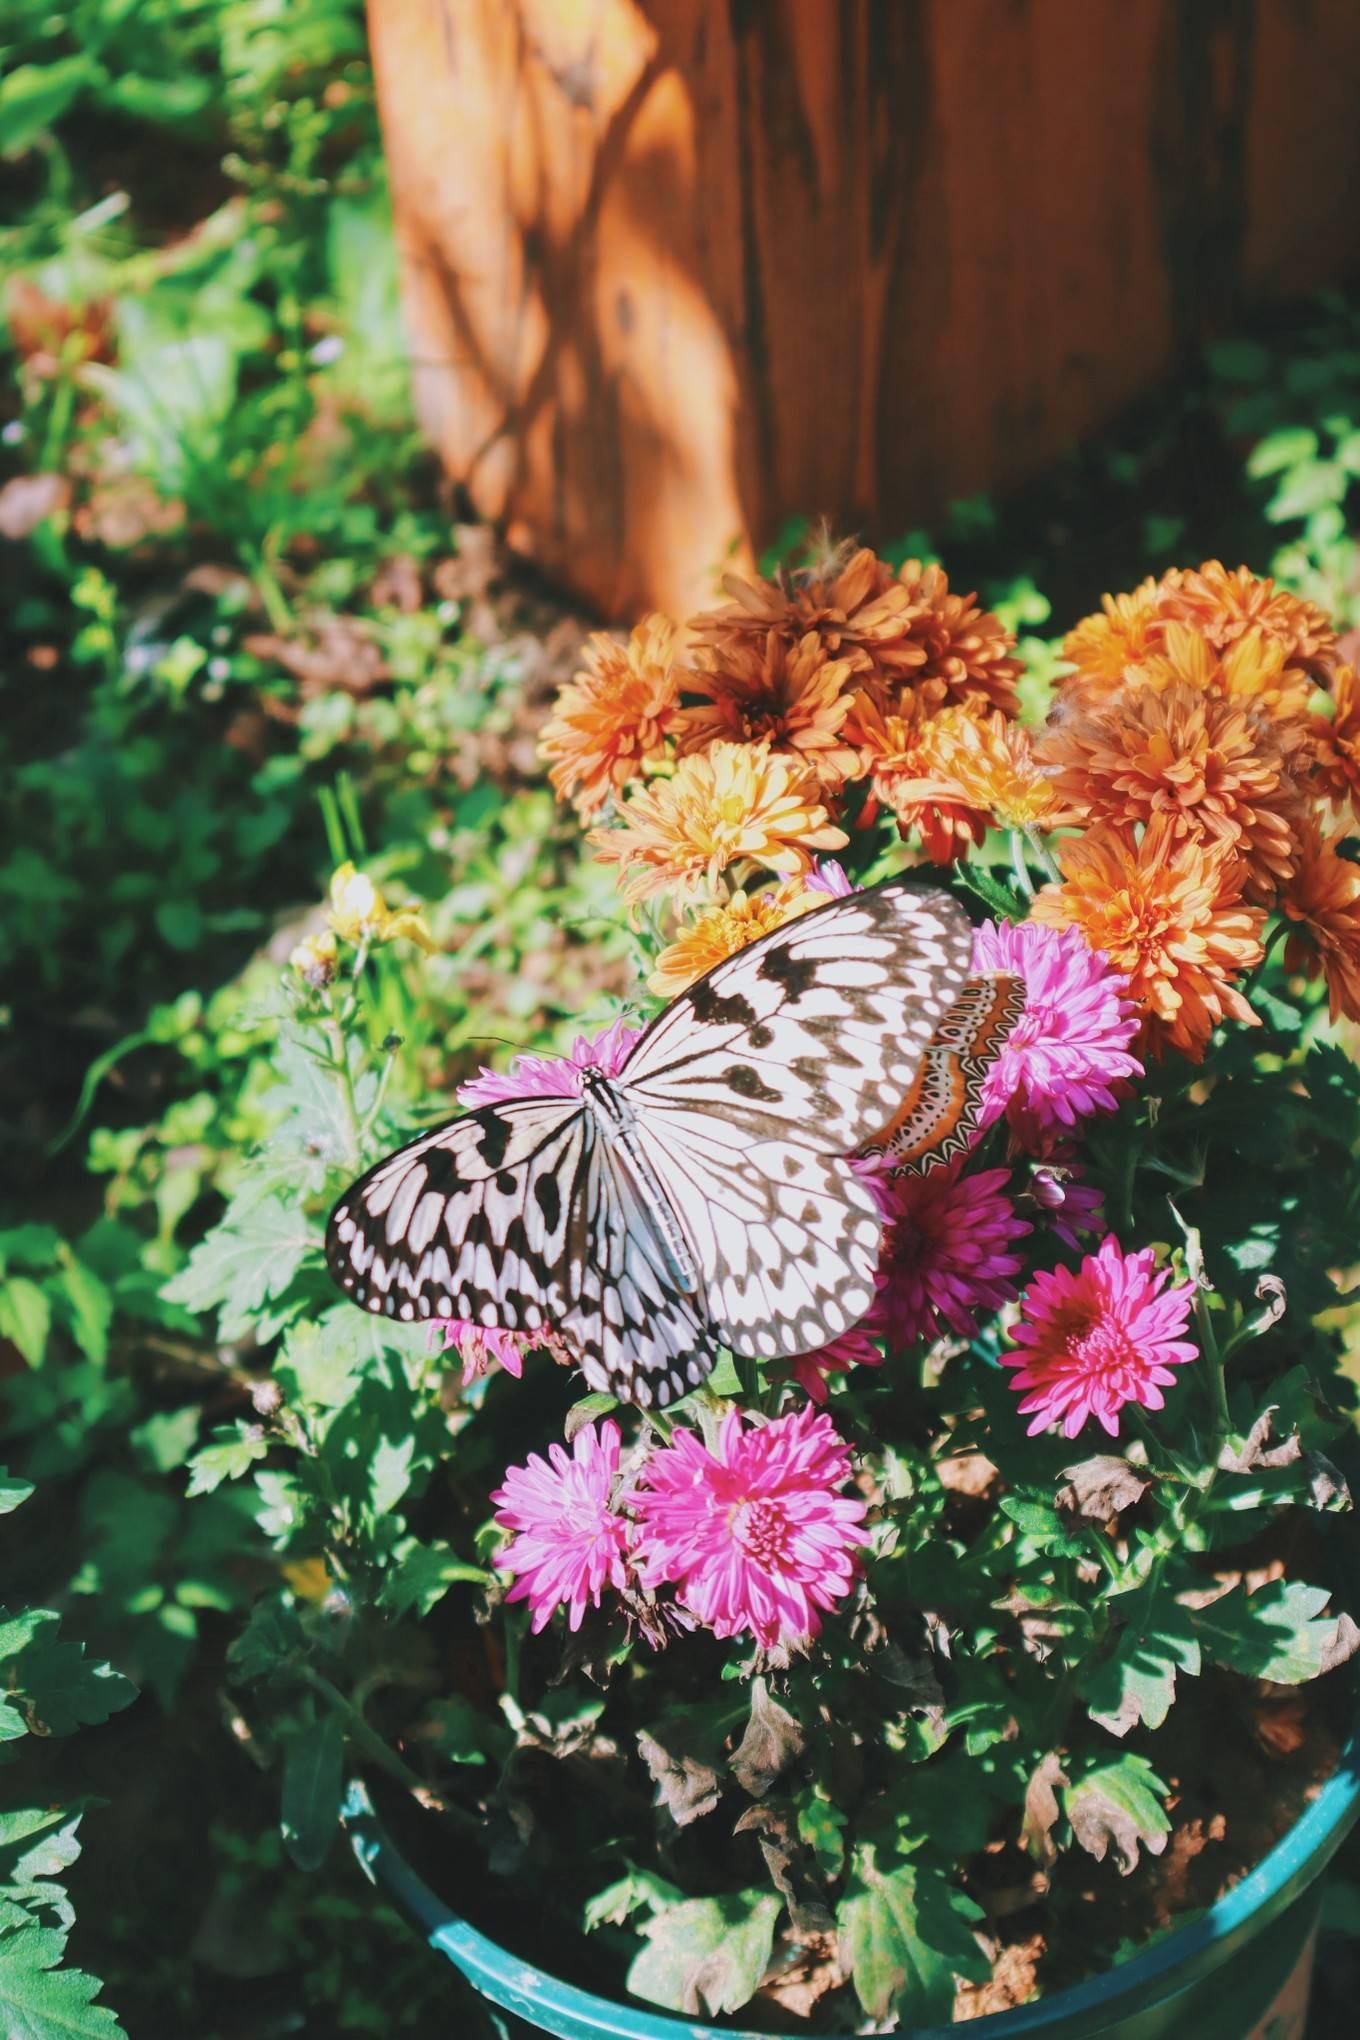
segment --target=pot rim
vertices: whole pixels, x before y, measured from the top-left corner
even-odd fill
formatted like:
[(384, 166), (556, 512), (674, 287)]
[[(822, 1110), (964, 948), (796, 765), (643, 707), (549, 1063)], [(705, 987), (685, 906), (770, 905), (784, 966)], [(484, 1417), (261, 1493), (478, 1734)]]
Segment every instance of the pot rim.
[[(1092, 2033), (1091, 2014), (1117, 2012), (1122, 2018), (1166, 1997), (1170, 1979), (1179, 1992), (1213, 1971), (1288, 1908), (1320, 1875), (1360, 1814), (1360, 1734), (1358, 1729), (1343, 1750), (1336, 1770), (1263, 1860), (1194, 1920), (1166, 1934), (1116, 1968), (1028, 2003), (969, 2022), (967, 2030), (979, 2040), (1017, 2040), (1042, 2033), (1049, 2040)], [(548, 2031), (571, 2040), (756, 2040), (771, 2037), (597, 1996), (564, 1981), (514, 1955), (451, 1910), (415, 1872), (379, 1822), (365, 1783), (356, 1777), (349, 1786), (342, 1815), (355, 1856), (370, 1881), (385, 1887), (399, 1907), (485, 1998), (532, 2023), (554, 2017)], [(906, 2040), (958, 2040), (959, 2026), (903, 2028)]]

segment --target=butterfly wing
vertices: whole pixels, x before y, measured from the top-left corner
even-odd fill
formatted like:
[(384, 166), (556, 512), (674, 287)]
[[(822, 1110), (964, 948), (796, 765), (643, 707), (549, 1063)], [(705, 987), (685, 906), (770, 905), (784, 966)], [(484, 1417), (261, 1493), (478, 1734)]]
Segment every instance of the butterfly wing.
[(718, 1115), (756, 1141), (792, 1132), (818, 1153), (846, 1155), (879, 1131), (910, 1087), (934, 1031), (969, 975), (973, 937), (965, 914), (948, 895), (895, 881), (827, 904), (787, 924), (721, 963), (673, 1001), (637, 1042), (616, 1084), (641, 1114), (658, 1107)]
[(482, 1107), (423, 1134), (378, 1164), (346, 1191), (330, 1216), (326, 1238), (326, 1262), (335, 1281), (363, 1308), (405, 1320), (447, 1316), (511, 1330), (532, 1331), (557, 1322), (568, 1307), (591, 1242), (576, 1213), (594, 1134), (592, 1122), (577, 1098), (533, 1097)]
[(638, 1140), (687, 1239), (701, 1274), (705, 1311), (716, 1339), (741, 1356), (798, 1355), (829, 1342), (864, 1317), (874, 1297), (881, 1222), (875, 1197), (846, 1162), (787, 1136), (751, 1143), (724, 1122), (696, 1123), (694, 1117), (662, 1108), (638, 1123)]
[(843, 1158), (880, 1130), (915, 1078), (937, 1027), (969, 975), (973, 939), (966, 917), (948, 895), (893, 883), (818, 908), (725, 961), (673, 1002), (638, 1042), (617, 1084), (636, 1112), (638, 1141), (693, 1251), (708, 1318), (721, 1341), (740, 1354), (807, 1352), (830, 1341), (863, 1316), (872, 1300), (881, 1225), (876, 1199)]

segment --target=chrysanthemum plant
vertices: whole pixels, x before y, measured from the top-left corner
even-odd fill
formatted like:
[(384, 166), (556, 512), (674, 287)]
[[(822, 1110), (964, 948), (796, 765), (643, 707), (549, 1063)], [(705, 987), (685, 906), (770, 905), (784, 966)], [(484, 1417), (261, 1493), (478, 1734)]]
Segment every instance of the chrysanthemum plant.
[[(578, 1087), (585, 1067), (616, 1070), (652, 1007), (752, 940), (831, 897), (908, 869), (952, 890), (976, 922), (975, 969), (1024, 979), (1024, 1015), (994, 1063), (970, 1152), (901, 1174), (867, 1163), (885, 1221), (878, 1293), (862, 1325), (794, 1362), (731, 1361), (662, 1415), (583, 1392), (569, 1340), (447, 1322), (407, 1330), (322, 1298), (318, 1223), (346, 1181), (417, 1123), (374, 1012), (373, 968), (428, 932), (350, 870), (338, 874), (329, 928), (295, 953), (277, 1136), (173, 1292), (186, 1305), (222, 1304), (227, 1339), (283, 1343), (255, 1386), (256, 1414), (199, 1455), (197, 1486), (249, 1472), (285, 1577), (233, 1651), (244, 1721), (284, 1755), (284, 1828), (302, 1861), (323, 1852), (341, 1793), (342, 1751), (440, 1811), (469, 1891), (533, 1904), (525, 1951), (692, 2016), (734, 2012), (763, 1991), (790, 2019), (935, 2021), (1004, 2000), (1107, 1962), (1179, 1904), (1203, 1903), (1285, 1827), (1333, 1756), (1346, 1678), (1311, 1684), (1350, 1656), (1345, 1474), (1360, 1137), (1360, 844), (1347, 836), (1360, 794), (1356, 683), (1323, 616), (1269, 582), (1210, 563), (1113, 598), (1069, 634), (1047, 718), (1019, 714), (1021, 667), (1007, 633), (933, 567), (890, 568), (862, 550), (753, 586), (683, 629), (650, 617), (623, 643), (597, 637), (543, 734), (554, 786), (577, 805), (637, 927), (646, 989), (563, 1059), (521, 1057), (460, 1087), (463, 1103)], [(1228, 1751), (1261, 1774), (1251, 1805), (1221, 1795)], [(1181, 1837), (1179, 1898), (1156, 1880), (1171, 1835)]]

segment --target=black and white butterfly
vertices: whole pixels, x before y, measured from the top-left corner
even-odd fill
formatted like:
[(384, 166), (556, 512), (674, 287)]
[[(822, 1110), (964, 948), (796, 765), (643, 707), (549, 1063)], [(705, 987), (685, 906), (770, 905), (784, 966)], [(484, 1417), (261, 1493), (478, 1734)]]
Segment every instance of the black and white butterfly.
[(845, 1160), (889, 1121), (915, 1076), (935, 1029), (969, 976), (972, 940), (966, 916), (948, 895), (896, 881), (819, 906), (722, 962), (674, 1000), (642, 1034), (617, 1076), (586, 1070), (579, 1097), (529, 1096), (478, 1108), (420, 1136), (369, 1171), (338, 1201), (327, 1231), (331, 1275), (359, 1306), (408, 1321), (449, 1316), (511, 1331), (557, 1330), (577, 1349), (587, 1382), (629, 1403), (667, 1405), (704, 1380), (723, 1346), (740, 1355), (793, 1356), (817, 1349), (857, 1322), (871, 1304), (881, 1228), (876, 1201)]

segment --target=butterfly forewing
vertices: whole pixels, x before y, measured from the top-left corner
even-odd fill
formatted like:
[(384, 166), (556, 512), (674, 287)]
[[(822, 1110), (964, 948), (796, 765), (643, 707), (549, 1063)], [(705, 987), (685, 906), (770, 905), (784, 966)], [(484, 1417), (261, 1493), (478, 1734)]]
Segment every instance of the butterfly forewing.
[(370, 1311), (409, 1320), (445, 1315), (512, 1330), (532, 1330), (553, 1323), (568, 1306), (572, 1257), (589, 1243), (584, 1227), (568, 1238), (569, 1199), (593, 1131), (579, 1099), (540, 1096), (483, 1107), (420, 1136), (370, 1170), (340, 1199), (327, 1225), (326, 1256), (331, 1275), (354, 1301)]
[(910, 1085), (935, 1027), (970, 971), (972, 936), (966, 917), (949, 895), (896, 883), (828, 903), (726, 960), (673, 1001), (637, 1043), (618, 1082), (639, 1112), (660, 1106), (718, 1116), (757, 1139), (790, 1129), (825, 1154), (847, 1154), (878, 1131)]

